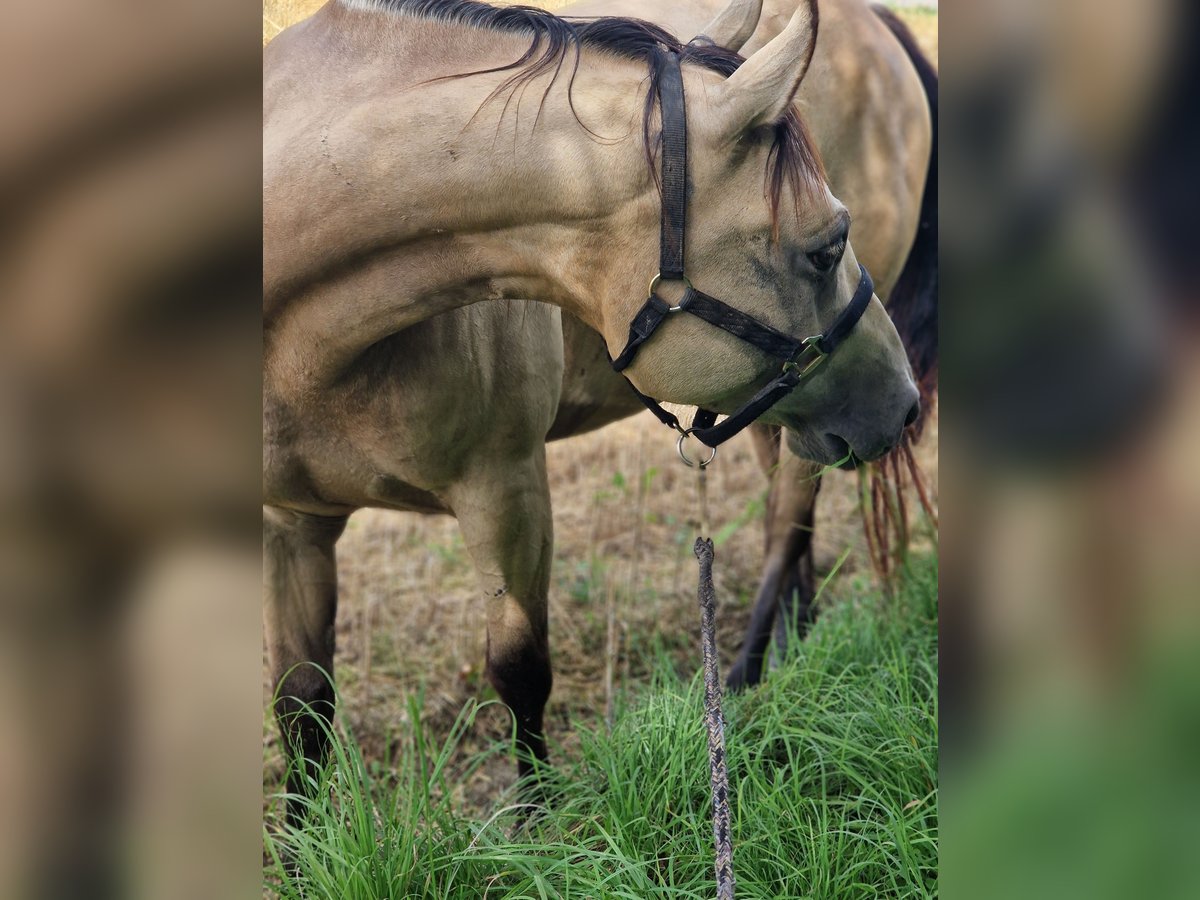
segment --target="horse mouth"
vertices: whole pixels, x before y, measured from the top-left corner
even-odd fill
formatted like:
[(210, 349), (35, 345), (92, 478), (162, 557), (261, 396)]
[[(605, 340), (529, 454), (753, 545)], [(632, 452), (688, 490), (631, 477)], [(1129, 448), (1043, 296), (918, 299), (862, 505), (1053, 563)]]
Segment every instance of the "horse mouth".
[(855, 470), (861, 462), (852, 450), (846, 440), (832, 433), (826, 433), (823, 437), (832, 459), (837, 460), (833, 465), (844, 470)]
[(823, 466), (844, 469), (855, 469), (863, 462), (853, 451), (847, 440), (830, 432), (817, 432), (788, 427), (787, 432), (787, 446), (791, 453), (803, 459), (809, 460)]

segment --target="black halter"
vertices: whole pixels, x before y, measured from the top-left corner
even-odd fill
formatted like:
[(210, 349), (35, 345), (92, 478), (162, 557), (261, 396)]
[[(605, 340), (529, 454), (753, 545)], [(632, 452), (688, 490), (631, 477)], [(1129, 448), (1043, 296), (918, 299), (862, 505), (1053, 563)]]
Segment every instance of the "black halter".
[[(636, 395), (659, 420), (684, 435), (692, 435), (713, 449), (745, 428), (812, 375), (817, 366), (844, 340), (866, 310), (873, 294), (873, 284), (867, 271), (860, 265), (861, 279), (852, 299), (827, 332), (802, 339), (793, 338), (694, 288), (684, 272), (684, 239), (686, 220), (686, 113), (679, 55), (674, 52), (660, 51), (662, 58), (658, 88), (662, 125), (660, 269), (649, 285), (649, 297), (632, 322), (626, 346), (611, 365), (619, 373), (630, 365), (639, 349), (671, 313), (687, 312), (784, 361), (782, 371), (741, 408), (717, 425), (715, 412), (697, 409), (691, 428), (684, 429), (676, 416), (631, 385)], [(684, 282), (686, 289), (680, 303), (673, 307), (654, 292), (662, 280)]]

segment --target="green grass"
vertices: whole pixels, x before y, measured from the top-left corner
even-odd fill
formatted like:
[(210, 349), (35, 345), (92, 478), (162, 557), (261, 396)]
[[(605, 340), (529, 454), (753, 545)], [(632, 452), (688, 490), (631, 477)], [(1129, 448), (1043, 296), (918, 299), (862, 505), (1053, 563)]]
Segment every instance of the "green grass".
[[(668, 898), (706, 898), (714, 895), (707, 753), (701, 722), (702, 685), (698, 678), (682, 683), (664, 661), (648, 688), (627, 699), (610, 736), (597, 719), (574, 723), (580, 741), (569, 757), (560, 749), (547, 779), (552, 804), (526, 827), (517, 828), (512, 793), (498, 798), (489, 818), (466, 813), (462, 787), (496, 756), (509, 754), (504, 744), (467, 759), (458, 748), (478, 709), (468, 704), (448, 739), (434, 744), (425, 727), (406, 727), (387, 769), (365, 763), (354, 743), (340, 734), (308, 827), (293, 833), (270, 824), (265, 842), (275, 863), (267, 872), (268, 885), (283, 898)], [(733, 803), (734, 865), (739, 898), (820, 898), (931, 897), (937, 895), (937, 819), (936, 560), (918, 560), (898, 596), (890, 601), (851, 587), (829, 603), (809, 638), (753, 692), (727, 699), (725, 710)], [(412, 700), (409, 719), (419, 721), (420, 701)]]

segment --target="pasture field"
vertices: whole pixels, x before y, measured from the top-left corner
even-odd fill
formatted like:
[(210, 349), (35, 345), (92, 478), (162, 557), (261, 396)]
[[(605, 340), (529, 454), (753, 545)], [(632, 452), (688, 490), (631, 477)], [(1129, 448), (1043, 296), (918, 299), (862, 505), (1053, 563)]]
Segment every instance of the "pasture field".
[[(522, 828), (515, 823), (513, 790), (498, 795), (486, 813), (472, 811), (468, 782), (494, 759), (510, 764), (507, 740), (498, 740), (478, 751), (468, 750), (464, 739), (485, 710), (473, 701), (465, 704), (448, 736), (419, 718), (423, 699), (414, 694), (407, 707), (415, 724), (394, 732), (384, 766), (340, 730), (327, 788), (312, 805), (312, 824), (302, 832), (267, 840), (273, 862), (286, 850), (296, 862), (296, 875), (273, 865), (267, 879), (280, 898), (335, 897), (347, 900), (417, 897), (707, 898), (713, 895), (711, 808), (700, 677), (679, 678), (668, 654), (658, 652), (648, 685), (622, 703), (609, 734), (600, 715), (578, 719), (575, 748), (551, 747), (557, 763), (547, 777), (550, 807)], [(737, 895), (743, 898), (921, 898), (937, 896), (937, 566), (931, 555), (914, 560), (902, 589), (888, 600), (856, 579), (827, 607), (807, 640), (754, 692), (729, 698), (726, 707)]]
[[(699, 640), (695, 558), (696, 476), (677, 461), (672, 435), (646, 412), (591, 434), (550, 445), (548, 455), (556, 532), (549, 614), (555, 685), (545, 717), (560, 797), (533, 830), (505, 838), (515, 768), (506, 748), (511, 720), (484, 678), (484, 604), (454, 519), (365, 510), (353, 515), (338, 546), (339, 586), (337, 679), (340, 735), (332, 805), (319, 809), (309, 835), (292, 837), (307, 884), (281, 883), (270, 865), (267, 895), (321, 897), (711, 896), (712, 827), (708, 819), (707, 768), (698, 701)], [(919, 897), (936, 895), (936, 543), (918, 522), (917, 564), (899, 599), (883, 602), (868, 571), (854, 473), (827, 473), (819, 501), (814, 555), (819, 579), (827, 577), (818, 626), (799, 652), (771, 674), (768, 686), (728, 703), (739, 896)], [(718, 639), (724, 672), (738, 648), (759, 578), (766, 483), (744, 434), (723, 447), (709, 479), (711, 529), (717, 544)], [(273, 819), (285, 772), (264, 668), (264, 790), (267, 817)], [(263, 42), (324, 4), (323, 0), (265, 0)], [(917, 8), (898, 10), (936, 62), (937, 11)], [(936, 495), (938, 427), (934, 414), (916, 454)]]

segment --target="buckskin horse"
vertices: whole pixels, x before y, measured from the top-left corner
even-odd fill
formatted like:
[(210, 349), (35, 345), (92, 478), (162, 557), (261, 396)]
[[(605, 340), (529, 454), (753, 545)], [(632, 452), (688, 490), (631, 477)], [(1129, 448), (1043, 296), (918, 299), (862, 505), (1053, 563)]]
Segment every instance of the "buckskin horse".
[[(338, 0), (273, 40), (264, 57), (264, 607), (270, 668), (279, 685), (276, 711), (289, 749), (313, 767), (323, 757), (325, 728), (310, 715), (331, 716), (336, 578), (333, 548), (351, 511), (366, 506), (455, 514), (485, 587), (488, 677), (515, 715), (517, 741), (534, 757), (545, 758), (542, 713), (551, 682), (546, 612), (552, 537), (543, 442), (633, 410), (631, 405), (580, 420), (580, 385), (564, 378), (564, 322), (575, 318), (607, 354), (619, 355), (646, 300), (666, 195), (658, 98), (666, 73), (675, 72), (687, 118), (686, 257), (687, 281), (664, 277), (659, 301), (684, 308), (691, 281), (750, 333), (794, 341), (831, 332), (856, 307), (853, 326), (815, 373), (762, 412), (761, 422), (787, 428), (792, 449), (822, 464), (877, 458), (893, 448), (919, 405), (905, 352), (848, 239), (848, 215), (829, 189), (818, 155), (791, 101), (812, 60), (817, 23), (815, 6), (804, 5), (745, 63), (732, 51), (731, 6), (703, 30), (710, 40), (685, 45), (660, 28), (625, 18), (575, 24), (541, 11), (493, 8), (459, 0)], [(623, 373), (642, 395), (735, 415), (789, 371), (762, 348), (698, 314), (669, 317)], [(530, 88), (537, 113), (509, 108), (514, 96)], [(298, 765), (288, 790), (302, 792), (305, 774)], [(519, 302), (533, 296), (558, 308)]]
[[(865, 0), (824, 0), (820, 7), (823, 27), (810, 71), (796, 96), (819, 147), (831, 188), (853, 213), (857, 224), (855, 250), (870, 272), (906, 347), (922, 397), (922, 411), (909, 436), (918, 440), (937, 388), (937, 74), (904, 24), (884, 6), (868, 6)], [(759, 683), (773, 627), (782, 650), (794, 628), (804, 631), (816, 615), (812, 537), (821, 466), (782, 450), (780, 428), (758, 424), (749, 429), (756, 455), (771, 483), (766, 505), (764, 565), (749, 627), (726, 681), (734, 689)], [(714, 0), (693, 0), (687, 4), (637, 0), (586, 0), (559, 11), (574, 16), (637, 15), (663, 24), (677, 34), (698, 34), (706, 21), (720, 13), (713, 27), (724, 30), (728, 46), (751, 54), (780, 32), (796, 9), (796, 0), (720, 4)], [(560, 413), (577, 409), (577, 417), (602, 416), (599, 424), (607, 423), (630, 393), (608, 370), (603, 342), (570, 316), (562, 317), (567, 361)]]

